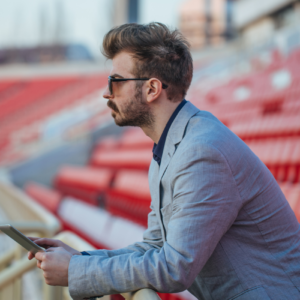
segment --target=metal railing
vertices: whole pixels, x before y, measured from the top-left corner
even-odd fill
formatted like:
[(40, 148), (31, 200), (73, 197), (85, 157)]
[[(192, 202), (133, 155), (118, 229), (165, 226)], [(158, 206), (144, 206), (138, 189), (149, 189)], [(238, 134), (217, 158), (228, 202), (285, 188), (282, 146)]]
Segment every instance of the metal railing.
[(4, 212), (8, 219), (10, 224), (16, 228), (24, 233), (30, 233), (34, 232), (41, 236), (47, 237), (51, 237), (59, 231), (61, 227), (59, 222), (57, 218), (33, 200), (23, 192), (14, 186), (8, 183), (4, 183), (0, 181), (0, 207)]
[[(95, 248), (74, 234), (70, 232), (63, 232), (56, 237), (73, 248), (74, 248), (80, 251), (89, 250), (94, 250)], [(135, 292), (129, 293), (122, 293), (121, 295), (127, 300), (159, 300), (160, 298), (155, 291), (154, 291), (150, 289), (142, 289), (140, 290)], [(100, 299), (102, 300), (106, 300), (110, 299), (109, 295), (104, 297)], [(65, 289), (63, 293), (68, 293), (68, 289), (66, 288), (62, 288)]]
[[(0, 220), (0, 222), (5, 224), (9, 223), (25, 234), (30, 235), (44, 237), (53, 237), (61, 228), (60, 223), (55, 216), (54, 216), (13, 185), (6, 183), (0, 182), (0, 207), (2, 214), (7, 218)], [(23, 275), (36, 268), (36, 260), (29, 261), (26, 254), (27, 254), (17, 243), (13, 243), (12, 246), (0, 254), (0, 300), (12, 299), (17, 300), (21, 300), (23, 297), (23, 292), (22, 279)], [(58, 300), (55, 296), (57, 288), (44, 285), (41, 293), (45, 295), (44, 300)]]
[(156, 292), (150, 289), (141, 289), (141, 290), (131, 293), (126, 293), (120, 294), (127, 300), (158, 300), (162, 299), (158, 296)]
[[(91, 250), (95, 248), (73, 233), (66, 231), (54, 236), (60, 228), (60, 224), (56, 217), (47, 211), (20, 190), (10, 184), (0, 182), (0, 208), (8, 219), (4, 220), (0, 219), (0, 223), (9, 223), (25, 234), (30, 235), (44, 237), (53, 237), (60, 240), (74, 248), (80, 251)], [(10, 299), (19, 300), (23, 299), (23, 294), (22, 277), (30, 271), (36, 269), (36, 260), (28, 260), (26, 251), (16, 243), (13, 243), (13, 247), (0, 254), (0, 300), (5, 300)], [(47, 285), (43, 280), (41, 271), (37, 269), (42, 285), (43, 285), (41, 295), (43, 300), (72, 300), (67, 287), (55, 287)], [(144, 289), (134, 292), (120, 294), (127, 300), (160, 300), (159, 296), (152, 289)], [(111, 296), (105, 296), (100, 300), (109, 300)]]

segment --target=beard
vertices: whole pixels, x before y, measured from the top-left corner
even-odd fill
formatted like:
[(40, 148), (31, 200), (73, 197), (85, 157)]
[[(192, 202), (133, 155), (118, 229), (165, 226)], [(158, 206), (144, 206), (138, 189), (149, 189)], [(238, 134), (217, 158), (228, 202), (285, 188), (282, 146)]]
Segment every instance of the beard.
[(123, 127), (124, 126), (147, 127), (151, 127), (154, 122), (154, 117), (152, 112), (146, 100), (143, 99), (142, 88), (137, 83), (136, 92), (134, 98), (130, 100), (126, 106), (122, 110), (122, 117), (120, 111), (116, 104), (110, 100), (107, 102), (107, 106), (113, 110), (112, 115), (114, 118), (116, 125)]

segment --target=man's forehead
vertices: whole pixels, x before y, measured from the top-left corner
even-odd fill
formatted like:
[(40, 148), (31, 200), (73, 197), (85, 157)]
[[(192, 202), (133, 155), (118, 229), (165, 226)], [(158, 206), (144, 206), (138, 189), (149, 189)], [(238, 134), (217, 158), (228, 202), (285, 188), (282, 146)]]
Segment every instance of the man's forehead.
[(125, 52), (121, 52), (114, 57), (112, 61), (112, 68), (110, 74), (111, 75), (118, 74), (124, 77), (131, 75), (133, 74), (131, 72), (134, 66), (134, 62), (132, 57), (129, 53)]

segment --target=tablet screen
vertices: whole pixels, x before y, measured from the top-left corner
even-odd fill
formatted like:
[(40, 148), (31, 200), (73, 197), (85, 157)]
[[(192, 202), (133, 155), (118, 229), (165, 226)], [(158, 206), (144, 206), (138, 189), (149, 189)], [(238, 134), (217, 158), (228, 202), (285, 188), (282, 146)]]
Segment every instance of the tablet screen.
[(46, 251), (41, 247), (39, 246), (29, 239), (19, 231), (9, 224), (5, 224), (7, 225), (0, 225), (0, 230), (4, 233), (10, 237), (26, 249), (26, 250), (36, 253), (40, 251)]

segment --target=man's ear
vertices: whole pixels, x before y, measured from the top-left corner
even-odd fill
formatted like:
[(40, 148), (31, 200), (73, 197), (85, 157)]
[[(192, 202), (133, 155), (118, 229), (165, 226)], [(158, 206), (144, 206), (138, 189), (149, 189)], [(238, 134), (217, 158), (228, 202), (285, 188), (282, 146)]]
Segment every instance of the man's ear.
[(162, 85), (161, 81), (155, 78), (152, 78), (147, 81), (147, 86), (146, 92), (147, 102), (150, 103), (154, 101), (161, 95), (162, 91)]

